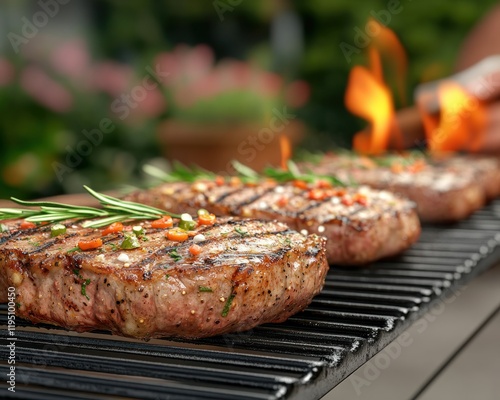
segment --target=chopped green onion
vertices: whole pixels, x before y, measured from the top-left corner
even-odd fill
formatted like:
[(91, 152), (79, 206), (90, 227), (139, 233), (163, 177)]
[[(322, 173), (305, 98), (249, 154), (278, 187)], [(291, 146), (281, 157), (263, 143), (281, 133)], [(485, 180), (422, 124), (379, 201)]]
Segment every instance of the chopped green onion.
[(133, 226), (132, 230), (133, 232), (137, 237), (142, 236), (145, 234), (144, 228), (142, 226), (138, 225), (137, 226)]
[(189, 231), (190, 230), (194, 230), (196, 227), (196, 222), (192, 221), (185, 221), (181, 220), (179, 223), (179, 228)]
[(203, 286), (199, 286), (199, 292), (213, 292), (213, 290), (209, 287)]
[(51, 227), (51, 237), (55, 237), (60, 235), (65, 234), (67, 229), (65, 225), (61, 224), (56, 224)]
[(198, 216), (204, 215), (208, 215), (210, 213), (205, 209), (199, 209), (197, 212)]
[(9, 227), (3, 224), (0, 224), (0, 233), (8, 232), (10, 231)]
[(195, 223), (197, 222), (193, 221), (192, 216), (186, 213), (184, 213), (181, 215), (181, 219), (179, 223), (179, 228), (180, 228), (184, 230), (193, 230), (195, 229), (197, 224)]
[(129, 250), (132, 249), (139, 248), (140, 246), (139, 240), (138, 240), (137, 236), (128, 234), (124, 238), (120, 245), (121, 249)]
[(169, 251), (169, 256), (177, 262), (178, 261), (182, 259), (182, 257), (177, 251), (177, 249), (175, 249), (170, 252)]

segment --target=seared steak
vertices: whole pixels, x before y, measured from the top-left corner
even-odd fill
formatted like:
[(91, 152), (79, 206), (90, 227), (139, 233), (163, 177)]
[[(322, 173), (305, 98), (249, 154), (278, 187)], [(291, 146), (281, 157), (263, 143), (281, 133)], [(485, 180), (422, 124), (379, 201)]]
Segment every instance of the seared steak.
[(359, 183), (381, 190), (388, 190), (413, 200), (416, 204), (419, 217), (424, 221), (431, 222), (448, 222), (457, 221), (465, 218), (484, 205), (486, 198), (486, 190), (481, 180), (477, 179), (477, 172), (471, 168), (463, 166), (459, 168), (455, 165), (430, 163), (422, 159), (413, 160), (400, 157), (386, 157), (373, 160), (362, 156), (328, 154), (323, 157), (319, 163), (307, 163), (301, 164), (301, 168), (309, 170), (319, 174), (334, 175), (342, 179), (351, 179)]
[[(116, 334), (139, 338), (162, 337), (197, 338), (249, 329), (259, 324), (284, 321), (293, 314), (305, 308), (322, 287), (328, 267), (325, 255), (325, 239), (314, 235), (305, 236), (292, 230), (280, 222), (226, 218), (217, 220), (214, 225), (197, 227), (186, 241), (175, 242), (166, 238), (164, 229), (153, 229), (149, 222), (144, 223), (145, 236), (141, 236), (140, 247), (130, 250), (121, 250), (120, 245), (124, 238), (123, 232), (102, 236), (102, 230), (82, 228), (78, 223), (68, 223), (66, 233), (52, 238), (49, 227), (19, 230), (17, 221), (5, 223), (12, 228), (10, 232), (0, 234), (0, 301), (7, 301), (7, 288), (13, 286), (16, 292), (17, 315), (36, 323), (47, 323), (82, 332), (97, 329), (109, 330)], [(82, 240), (88, 241), (102, 237), (103, 245), (95, 250), (75, 251)], [(192, 255), (193, 241), (201, 247), (199, 255)]]
[(377, 191), (367, 187), (353, 188), (325, 188), (308, 186), (302, 181), (279, 185), (272, 182), (266, 182), (255, 185), (246, 185), (233, 180), (231, 184), (206, 180), (193, 183), (167, 183), (152, 189), (133, 193), (126, 199), (175, 212), (182, 210), (192, 212), (200, 207), (218, 215), (233, 215), (237, 216), (279, 220), (304, 234), (316, 233), (327, 237), (327, 253), (328, 261), (333, 264), (355, 265), (364, 264), (401, 252), (417, 240), (420, 232), (420, 225), (412, 202), (394, 195), (386, 191)]
[(483, 187), (488, 201), (500, 196), (500, 157), (487, 156), (481, 155), (455, 155), (453, 156), (434, 160), (434, 165), (442, 166), (446, 168), (455, 170), (459, 173), (465, 169), (467, 170), (471, 170), (473, 175), (476, 180)]

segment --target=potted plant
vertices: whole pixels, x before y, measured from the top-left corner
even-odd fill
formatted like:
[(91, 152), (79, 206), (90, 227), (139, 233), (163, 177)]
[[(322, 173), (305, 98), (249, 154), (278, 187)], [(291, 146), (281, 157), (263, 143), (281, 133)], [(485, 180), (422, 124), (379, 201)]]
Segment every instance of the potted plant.
[(303, 124), (296, 118), (295, 110), (305, 103), (309, 95), (308, 85), (300, 80), (286, 84), (279, 75), (262, 70), (249, 63), (231, 60), (223, 60), (215, 65), (212, 51), (206, 46), (201, 45), (193, 48), (179, 46), (170, 53), (160, 54), (156, 59), (156, 67), (168, 73), (162, 84), (167, 101), (167, 117), (158, 127), (157, 133), (165, 155), (170, 160), (178, 160), (188, 165), (195, 164), (207, 169), (222, 173), (231, 172), (231, 160), (236, 159), (259, 171), (266, 165), (276, 165), (280, 163), (280, 141), (295, 144), (302, 138), (304, 130)]

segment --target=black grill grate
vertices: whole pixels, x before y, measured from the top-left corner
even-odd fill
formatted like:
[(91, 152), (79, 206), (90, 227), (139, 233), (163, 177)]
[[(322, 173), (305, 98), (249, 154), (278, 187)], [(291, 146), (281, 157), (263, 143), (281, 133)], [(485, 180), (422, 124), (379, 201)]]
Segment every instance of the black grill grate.
[[(296, 315), (283, 324), (269, 324), (246, 332), (193, 341), (152, 340), (148, 342), (135, 341), (100, 333), (78, 334), (47, 326), (35, 327), (26, 322), (17, 320), (16, 357), (17, 361), (16, 394), (6, 391), (1, 394), (28, 399), (127, 399), (131, 398), (150, 399), (281, 399), (318, 399), (405, 330), (410, 323), (423, 314), (434, 301), (500, 260), (500, 201), (496, 201), (463, 222), (449, 227), (425, 227), (420, 241), (399, 258), (374, 264), (370, 269), (334, 268), (328, 275), (324, 290), (305, 311)], [(0, 311), (2, 330), (0, 359), (7, 360), (6, 307), (2, 305)], [(0, 373), (5, 377), (7, 365), (0, 365)]]

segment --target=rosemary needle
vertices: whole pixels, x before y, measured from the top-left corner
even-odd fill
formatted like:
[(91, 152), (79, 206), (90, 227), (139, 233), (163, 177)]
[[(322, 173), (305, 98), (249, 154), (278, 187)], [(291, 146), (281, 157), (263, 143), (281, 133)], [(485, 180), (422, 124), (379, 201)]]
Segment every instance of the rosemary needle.
[(180, 215), (175, 214), (153, 207), (133, 202), (123, 200), (97, 192), (86, 186), (84, 188), (101, 203), (102, 209), (92, 207), (78, 206), (60, 203), (44, 201), (25, 201), (15, 198), (10, 199), (20, 205), (32, 207), (28, 209), (19, 208), (0, 208), (0, 220), (16, 219), (23, 218), (30, 222), (38, 223), (45, 222), (53, 223), (65, 220), (75, 219), (84, 220), (83, 227), (87, 227), (96, 228), (106, 226), (114, 222), (119, 222), (137, 220), (158, 219), (165, 215), (180, 218)]

